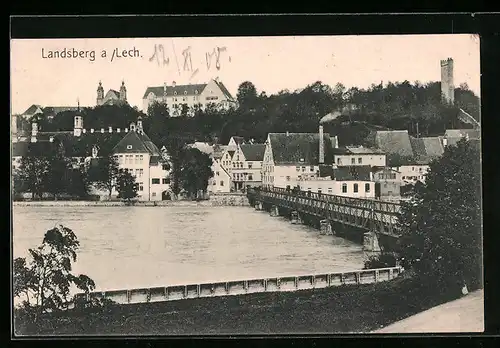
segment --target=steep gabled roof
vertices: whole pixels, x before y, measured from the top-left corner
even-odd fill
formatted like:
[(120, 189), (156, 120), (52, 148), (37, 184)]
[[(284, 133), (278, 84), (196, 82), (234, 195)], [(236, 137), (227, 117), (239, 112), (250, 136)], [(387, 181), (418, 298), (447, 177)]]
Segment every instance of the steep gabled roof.
[(158, 148), (150, 139), (147, 135), (143, 133), (136, 130), (131, 130), (124, 136), (112, 150), (113, 153), (147, 153), (153, 156), (162, 156)]
[[(269, 138), (272, 149), (274, 163), (277, 165), (319, 165), (319, 133), (269, 133)], [(332, 146), (332, 141), (328, 133), (324, 133), (325, 163), (332, 163), (333, 159)]]
[(142, 99), (146, 99), (150, 93), (153, 93), (156, 97), (160, 97), (164, 96), (165, 91), (167, 96), (172, 96), (176, 95), (181, 97), (185, 95), (192, 96), (201, 94), (207, 85), (207, 84), (192, 84), (186, 85), (166, 86), (166, 90), (164, 86), (152, 87), (147, 87), (147, 88)]
[(404, 130), (395, 130), (391, 131), (376, 131), (375, 136), (375, 146), (383, 151), (388, 154), (398, 154), (401, 156), (413, 156), (413, 152), (408, 131)]
[(231, 138), (233, 139), (236, 144), (240, 145), (245, 143), (244, 138), (240, 136), (232, 136)]
[(231, 94), (223, 83), (219, 81), (215, 80), (214, 81), (216, 84), (221, 90), (227, 99), (234, 100), (233, 96)]
[(191, 148), (195, 148), (204, 153), (210, 156), (213, 154), (214, 150), (213, 146), (210, 145), (210, 144), (202, 142), (196, 142), (190, 145)]
[(218, 159), (222, 158), (223, 155), (226, 150), (227, 146), (220, 145), (216, 144), (218, 145), (214, 145), (213, 156), (214, 159)]
[(266, 145), (264, 144), (241, 144), (240, 147), (245, 157), (246, 161), (263, 161)]
[(42, 105), (34, 104), (30, 106), (22, 115), (31, 115), (38, 111), (38, 110), (42, 111), (43, 109)]
[(472, 129), (450, 129), (445, 131), (445, 135), (444, 136), (447, 140), (447, 144), (450, 145), (456, 145), (457, 142), (461, 139), (467, 136), (468, 136), (469, 140), (479, 140), (481, 137), (481, 132), (480, 130)]

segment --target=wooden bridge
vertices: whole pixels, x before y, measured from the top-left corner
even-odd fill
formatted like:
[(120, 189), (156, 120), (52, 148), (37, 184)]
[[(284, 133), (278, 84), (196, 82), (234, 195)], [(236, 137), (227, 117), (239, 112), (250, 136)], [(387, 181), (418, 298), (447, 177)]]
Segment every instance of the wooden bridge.
[(397, 223), (401, 207), (399, 203), (387, 202), (371, 199), (354, 198), (341, 196), (315, 193), (303, 191), (289, 190), (281, 188), (263, 188), (249, 189), (248, 196), (250, 203), (256, 206), (265, 204), (274, 209), (284, 208), (302, 214), (307, 214), (318, 218), (335, 222), (363, 229), (379, 234), (395, 237), (399, 236), (397, 227)]

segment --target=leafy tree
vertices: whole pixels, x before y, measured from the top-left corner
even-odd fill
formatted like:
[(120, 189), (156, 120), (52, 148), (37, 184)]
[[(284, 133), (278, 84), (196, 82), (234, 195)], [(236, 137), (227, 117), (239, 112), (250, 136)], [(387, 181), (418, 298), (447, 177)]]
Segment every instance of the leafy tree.
[(240, 107), (245, 108), (252, 108), (255, 104), (257, 100), (257, 93), (255, 85), (251, 82), (249, 81), (245, 81), (239, 85), (237, 93), (237, 99), (240, 106)]
[(165, 147), (167, 152), (170, 159), (171, 173), (170, 172), (171, 187), (172, 193), (176, 196), (178, 196), (181, 190), (181, 180), (182, 176), (181, 172), (183, 167), (183, 154), (185, 150), (186, 141), (182, 138), (173, 136), (165, 139)]
[(454, 146), (447, 147), (443, 156), (430, 164), (430, 169), (426, 177), (426, 183), (418, 188), (410, 202), (403, 204), (400, 224), (402, 235), (400, 242), (405, 265), (414, 269), (418, 274), (445, 285), (460, 286), (467, 285), (469, 289), (481, 286), (482, 276), (481, 207), (480, 151), (473, 143), (463, 139)]
[(57, 195), (66, 192), (69, 185), (69, 177), (70, 163), (69, 159), (65, 157), (63, 151), (59, 148), (53, 153), (48, 157), (48, 172), (46, 178), (46, 184), (45, 182), (46, 191), (52, 194), (55, 200), (57, 199)]
[(26, 258), (16, 258), (13, 263), (13, 293), (15, 297), (20, 299), (21, 314), (36, 323), (42, 314), (55, 311), (68, 309), (71, 302), (70, 293), (71, 287), (74, 286), (87, 294), (95, 288), (94, 280), (85, 275), (81, 274), (77, 276), (72, 273), (72, 263), (76, 261), (79, 242), (73, 231), (61, 225), (49, 230), (45, 233), (42, 244), (34, 249), (28, 249), (31, 259), (28, 263)]
[(209, 179), (213, 176), (213, 172), (211, 168), (212, 161), (208, 155), (194, 148), (185, 149), (182, 158), (182, 166), (180, 172), (180, 176), (182, 187), (188, 194), (191, 198), (198, 198), (198, 194), (201, 190), (205, 193), (207, 188)]
[(16, 173), (17, 178), (22, 184), (23, 190), (32, 194), (32, 200), (36, 196), (41, 199), (45, 188), (44, 186), (46, 182), (49, 169), (49, 162), (46, 157), (32, 155), (28, 151), (28, 155), (21, 158), (20, 166)]
[(117, 185), (116, 185), (118, 193), (118, 197), (129, 202), (133, 199), (137, 197), (138, 185), (135, 181), (135, 178), (127, 171), (123, 170), (119, 170), (117, 178)]
[(157, 117), (164, 119), (168, 118), (170, 117), (169, 112), (168, 106), (165, 102), (161, 102), (155, 101), (149, 105), (148, 108), (147, 112), (148, 118)]
[(91, 165), (88, 171), (89, 175), (89, 180), (93, 185), (99, 189), (106, 190), (108, 193), (108, 197), (111, 198), (113, 188), (115, 185), (118, 174), (118, 164), (116, 158), (112, 155), (100, 158), (97, 162), (97, 165), (93, 166)]
[(89, 193), (89, 187), (88, 174), (84, 167), (80, 168), (70, 169), (68, 175), (68, 184), (66, 190), (67, 193), (71, 195), (76, 197), (83, 198), (87, 197)]
[(381, 254), (375, 255), (370, 256), (364, 263), (364, 269), (371, 269), (391, 267), (395, 267), (398, 261), (398, 257), (395, 253), (387, 252), (382, 252)]

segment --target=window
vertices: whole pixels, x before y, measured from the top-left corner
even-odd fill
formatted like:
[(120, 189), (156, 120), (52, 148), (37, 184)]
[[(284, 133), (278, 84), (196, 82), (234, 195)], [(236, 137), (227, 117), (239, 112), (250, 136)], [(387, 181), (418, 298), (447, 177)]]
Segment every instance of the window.
[(195, 90), (195, 94), (198, 94), (198, 90)]
[(240, 162), (240, 168), (243, 168), (243, 162)]
[(355, 164), (355, 158), (351, 158), (351, 164)]
[(184, 91), (184, 95), (187, 95), (187, 91)]
[(142, 169), (138, 169), (138, 177), (142, 177), (144, 172), (144, 170)]
[(127, 145), (127, 149), (130, 149), (128, 150), (132, 149), (132, 145)]
[(152, 195), (154, 198), (156, 196), (156, 192), (153, 192)]
[(152, 184), (160, 184), (160, 179), (158, 178), (153, 178), (152, 180)]
[(365, 192), (368, 193), (370, 192), (370, 184), (369, 183), (365, 183)]
[(358, 159), (358, 164), (362, 164), (362, 159), (360, 156)]
[(251, 181), (253, 180), (253, 175), (251, 174), (248, 175), (248, 180)]
[(139, 183), (139, 187), (138, 191), (143, 191), (143, 183)]
[(314, 166), (310, 166), (310, 171), (313, 172), (314, 172)]
[(248, 162), (248, 168), (251, 169), (252, 167), (252, 162)]
[(119, 155), (119, 163), (123, 163), (124, 159), (124, 156), (123, 155)]
[(216, 173), (216, 176), (219, 176), (220, 174), (220, 172), (218, 170)]
[(220, 186), (224, 186), (224, 182), (222, 181), (220, 181)]
[(341, 158), (338, 158), (337, 160), (337, 164), (342, 164), (342, 162)]
[(237, 155), (236, 158), (237, 161), (239, 161), (239, 155)]
[(170, 184), (170, 179), (168, 178), (162, 178), (162, 184)]
[(344, 183), (342, 185), (342, 193), (347, 193), (347, 185), (348, 184)]
[(300, 166), (297, 166), (296, 169), (298, 173), (300, 170)]
[(286, 181), (290, 181), (290, 176), (286, 176)]
[(332, 192), (332, 188), (328, 188), (328, 193), (331, 194)]
[(318, 189), (318, 194), (321, 194), (322, 192), (321, 188)]
[(306, 167), (304, 166), (302, 166), (302, 172), (305, 172), (306, 171)]
[(358, 184), (356, 183), (354, 184), (353, 185), (353, 192), (356, 193), (358, 192)]
[(139, 155), (139, 163), (141, 163), (142, 164), (144, 160), (144, 156), (143, 155)]
[(178, 92), (174, 91), (174, 95), (177, 95), (177, 93)]
[(135, 164), (139, 164), (139, 155), (135, 155)]

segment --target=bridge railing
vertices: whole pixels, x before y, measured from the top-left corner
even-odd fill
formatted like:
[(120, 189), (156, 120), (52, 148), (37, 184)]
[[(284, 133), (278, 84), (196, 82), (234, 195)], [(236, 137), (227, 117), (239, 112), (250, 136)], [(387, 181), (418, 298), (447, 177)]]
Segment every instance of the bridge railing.
[(403, 270), (400, 266), (394, 267), (373, 269), (336, 273), (328, 273), (268, 278), (209, 283), (178, 285), (160, 287), (142, 288), (93, 292), (88, 295), (82, 293), (75, 295), (74, 303), (82, 302), (86, 296), (94, 298), (108, 299), (120, 304), (146, 303), (210, 297), (237, 295), (267, 292), (282, 292), (331, 287), (352, 284), (368, 284), (390, 280), (398, 276)]
[(289, 190), (282, 188), (265, 188), (263, 187), (257, 190), (254, 190), (250, 193), (255, 197), (260, 195), (263, 196), (268, 196), (271, 194), (278, 194), (288, 198), (305, 198), (313, 201), (331, 203), (348, 207), (369, 209), (376, 212), (398, 215), (402, 206), (398, 203), (381, 201), (373, 199), (349, 197), (336, 195), (322, 194), (312, 192), (293, 190)]

